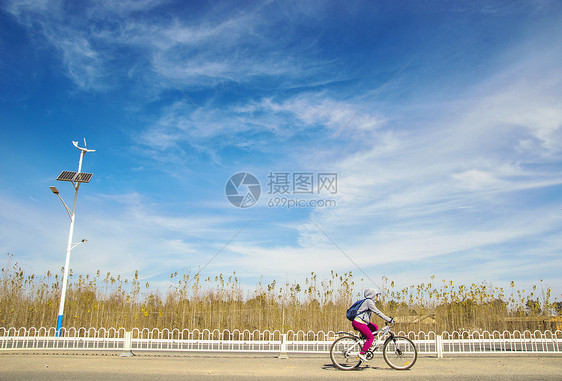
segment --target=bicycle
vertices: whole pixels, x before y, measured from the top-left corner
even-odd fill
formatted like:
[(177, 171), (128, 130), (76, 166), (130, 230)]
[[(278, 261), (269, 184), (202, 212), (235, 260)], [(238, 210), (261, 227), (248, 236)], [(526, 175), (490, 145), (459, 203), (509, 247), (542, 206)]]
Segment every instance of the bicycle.
[[(365, 356), (370, 361), (374, 356), (374, 352), (382, 346), (383, 357), (388, 365), (392, 368), (398, 370), (403, 370), (410, 369), (415, 363), (417, 359), (417, 349), (414, 343), (406, 337), (395, 335), (387, 323), (384, 328), (375, 332), (375, 341)], [(358, 356), (366, 340), (363, 335), (359, 336), (348, 332), (337, 332), (338, 335), (342, 334), (345, 335), (335, 340), (330, 349), (330, 356), (333, 363), (338, 369), (345, 370), (350, 370), (355, 369), (360, 365), (362, 361)]]

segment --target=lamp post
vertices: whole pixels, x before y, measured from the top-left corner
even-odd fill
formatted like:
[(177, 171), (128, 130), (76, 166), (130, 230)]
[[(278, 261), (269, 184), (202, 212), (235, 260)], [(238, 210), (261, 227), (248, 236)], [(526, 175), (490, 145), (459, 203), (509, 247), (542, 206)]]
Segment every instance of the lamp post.
[(95, 150), (88, 150), (86, 147), (86, 141), (84, 138), (84, 148), (78, 147), (78, 142), (73, 141), (73, 145), (80, 150), (80, 156), (78, 170), (77, 172), (71, 171), (64, 171), (58, 176), (56, 180), (61, 181), (66, 181), (71, 182), (75, 190), (73, 205), (72, 209), (69, 208), (62, 198), (57, 188), (53, 186), (49, 187), (53, 193), (57, 195), (63, 204), (70, 218), (70, 226), (67, 245), (62, 288), (57, 322), (56, 337), (60, 337), (60, 330), (62, 326), (67, 285), (68, 281), (70, 253), (73, 248), (88, 241), (84, 239), (77, 243), (72, 243), (76, 212), (77, 195), (81, 183), (88, 183), (93, 175), (90, 173), (82, 173), (81, 171), (83, 158), (87, 152), (95, 152)]

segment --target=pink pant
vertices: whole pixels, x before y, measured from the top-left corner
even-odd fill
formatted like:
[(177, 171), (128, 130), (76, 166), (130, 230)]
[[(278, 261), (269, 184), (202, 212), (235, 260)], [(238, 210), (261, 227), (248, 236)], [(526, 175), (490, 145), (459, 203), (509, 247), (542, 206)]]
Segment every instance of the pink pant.
[(378, 330), (378, 326), (372, 323), (364, 324), (354, 320), (352, 323), (352, 326), (364, 335), (367, 339), (361, 351), (361, 355), (367, 352), (371, 346), (374, 340), (374, 336), (373, 332)]

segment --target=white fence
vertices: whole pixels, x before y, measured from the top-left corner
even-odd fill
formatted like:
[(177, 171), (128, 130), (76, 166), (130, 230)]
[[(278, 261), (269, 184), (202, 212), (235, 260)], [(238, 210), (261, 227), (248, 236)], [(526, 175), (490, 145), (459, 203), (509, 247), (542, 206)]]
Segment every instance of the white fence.
[[(290, 331), (283, 333), (278, 330), (273, 331), (205, 330), (134, 329), (128, 332), (124, 328), (116, 329), (73, 328), (61, 329), (61, 337), (55, 337), (55, 328), (0, 328), (0, 350), (99, 350), (122, 351), (208, 351), (231, 352), (296, 353), (328, 353), (332, 342), (339, 336), (334, 332)], [(396, 334), (406, 336), (413, 340), (421, 354), (436, 354), (439, 358), (444, 354), (470, 354), (547, 353), (562, 354), (562, 330), (553, 331), (455, 332), (442, 332), (439, 336), (434, 332), (400, 332)]]

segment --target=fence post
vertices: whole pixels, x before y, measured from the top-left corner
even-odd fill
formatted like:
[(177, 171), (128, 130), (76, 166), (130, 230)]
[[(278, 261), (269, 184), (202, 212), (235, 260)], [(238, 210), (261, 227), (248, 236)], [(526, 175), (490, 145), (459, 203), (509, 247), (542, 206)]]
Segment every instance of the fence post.
[(120, 355), (120, 357), (131, 357), (135, 354), (131, 351), (132, 347), (132, 332), (125, 332), (124, 337), (124, 344), (123, 351)]
[(287, 334), (282, 334), (281, 339), (280, 350), (280, 354), (278, 357), (278, 359), (287, 359), (289, 358), (287, 352)]
[(443, 358), (444, 347), (442, 337), (441, 335), (437, 335), (436, 338), (436, 344), (437, 358)]

